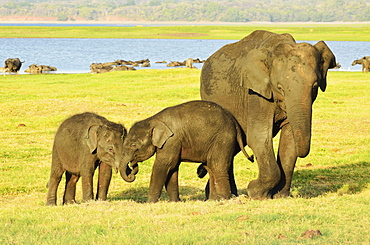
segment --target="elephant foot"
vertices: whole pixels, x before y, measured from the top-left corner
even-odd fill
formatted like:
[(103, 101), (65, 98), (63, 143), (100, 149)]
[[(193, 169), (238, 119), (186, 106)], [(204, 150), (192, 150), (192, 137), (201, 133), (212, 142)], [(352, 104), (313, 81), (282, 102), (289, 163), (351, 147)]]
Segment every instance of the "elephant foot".
[(290, 197), (290, 191), (288, 191), (290, 190), (286, 191), (283, 190), (273, 195), (274, 200), (276, 198), (286, 198)]
[(52, 200), (54, 201), (48, 201), (46, 202), (46, 206), (57, 206), (56, 203), (56, 201)]
[(252, 180), (249, 184), (247, 188), (248, 196), (253, 199), (260, 200), (271, 199), (272, 197), (269, 193), (270, 190), (266, 190), (263, 186), (258, 179), (256, 180)]
[(147, 202), (148, 203), (155, 203), (159, 201), (159, 197), (158, 196), (152, 197), (154, 196), (149, 196)]
[(182, 200), (177, 196), (173, 197), (168, 198), (170, 199), (170, 202), (179, 202)]
[(106, 201), (107, 200), (107, 196), (99, 196), (101, 197), (97, 197), (96, 200), (101, 201)]
[(67, 200), (63, 202), (63, 205), (67, 205), (80, 204), (78, 203), (74, 200)]

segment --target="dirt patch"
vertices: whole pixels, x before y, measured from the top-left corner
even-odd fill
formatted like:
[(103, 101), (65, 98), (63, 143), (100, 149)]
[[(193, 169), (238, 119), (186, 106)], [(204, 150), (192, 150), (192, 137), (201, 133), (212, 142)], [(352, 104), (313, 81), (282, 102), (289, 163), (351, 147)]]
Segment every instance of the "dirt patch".
[(196, 37), (207, 36), (207, 34), (195, 33), (163, 33), (158, 35), (163, 36), (181, 37)]
[(304, 233), (302, 233), (300, 237), (303, 238), (307, 239), (311, 239), (315, 237), (322, 236), (322, 232), (321, 234), (320, 230), (309, 230), (305, 231)]

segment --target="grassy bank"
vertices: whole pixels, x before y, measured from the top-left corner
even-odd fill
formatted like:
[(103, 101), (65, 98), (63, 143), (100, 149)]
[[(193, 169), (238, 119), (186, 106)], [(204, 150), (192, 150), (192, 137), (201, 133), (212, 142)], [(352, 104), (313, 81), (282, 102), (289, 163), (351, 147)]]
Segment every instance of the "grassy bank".
[[(0, 127), (0, 222), (2, 230), (0, 240), (3, 244), (213, 244), (366, 244), (370, 239), (369, 231), (370, 159), (370, 106), (367, 93), (370, 87), (368, 74), (357, 72), (329, 72), (327, 92), (320, 94), (314, 105), (312, 149), (308, 157), (298, 160), (292, 188), (293, 197), (289, 199), (261, 201), (249, 200), (246, 194), (247, 183), (257, 176), (257, 167), (239, 154), (235, 161), (235, 176), (241, 196), (235, 199), (221, 202), (203, 202), (206, 179), (197, 179), (196, 174), (197, 163), (183, 163), (180, 168), (180, 191), (181, 203), (169, 203), (164, 192), (159, 203), (145, 204), (153, 158), (141, 164), (136, 182), (127, 183), (114, 173), (107, 202), (93, 202), (67, 206), (45, 207), (46, 189), (50, 168), (52, 143), (55, 131), (61, 122), (70, 115), (86, 111), (93, 111), (113, 121), (121, 122), (128, 128), (136, 121), (143, 119), (168, 106), (199, 98), (199, 70), (188, 69), (146, 70), (98, 74), (25, 75), (0, 77), (0, 115), (2, 123)], [(322, 235), (311, 239), (300, 236), (307, 230), (320, 230)], [(60, 204), (64, 186), (61, 182), (58, 196)], [(81, 188), (80, 183), (77, 190), (77, 200), (81, 200)]]
[(159, 26), (145, 27), (141, 26), (129, 27), (48, 27), (26, 26), (8, 27), (10, 26), (0, 26), (0, 38), (152, 38), (162, 38), (170, 39), (174, 38), (197, 39), (228, 39), (237, 40), (242, 38), (255, 30), (261, 29), (279, 33), (290, 33), (298, 40), (315, 40), (338, 41), (370, 41), (370, 24), (366, 23), (362, 24), (329, 24), (307, 23), (282, 23), (278, 24), (255, 24), (235, 26), (233, 25), (222, 25), (218, 26), (212, 25)]

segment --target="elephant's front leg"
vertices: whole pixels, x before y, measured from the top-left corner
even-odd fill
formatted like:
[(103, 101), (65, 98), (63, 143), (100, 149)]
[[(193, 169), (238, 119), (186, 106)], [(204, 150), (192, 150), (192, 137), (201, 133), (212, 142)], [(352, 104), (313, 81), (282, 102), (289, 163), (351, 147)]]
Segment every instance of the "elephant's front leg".
[(247, 143), (254, 153), (259, 168), (258, 178), (250, 182), (247, 189), (250, 197), (254, 199), (262, 199), (271, 198), (271, 190), (280, 182), (280, 171), (275, 156), (273, 146), (272, 136), (273, 130), (272, 131), (274, 116), (274, 105), (269, 101), (259, 97), (257, 94), (250, 94), (248, 104), (249, 107), (247, 119)]
[(176, 202), (180, 201), (179, 195), (178, 180), (178, 173), (179, 167), (176, 167), (176, 168), (170, 171), (167, 179), (165, 185), (170, 201)]
[(109, 187), (112, 175), (112, 168), (108, 165), (102, 162), (99, 165), (99, 171), (98, 184), (96, 198), (98, 200), (106, 200)]
[(76, 191), (76, 185), (79, 179), (79, 176), (77, 175), (71, 174), (70, 172), (66, 171), (65, 173), (66, 181), (65, 190), (63, 198), (63, 204), (72, 204), (76, 203), (75, 199)]
[(168, 172), (167, 168), (161, 164), (156, 161), (158, 160), (156, 160), (153, 166), (150, 183), (149, 189), (148, 200), (149, 203), (153, 203), (158, 201), (161, 195), (162, 189), (165, 184)]
[(93, 173), (91, 174), (89, 174), (81, 176), (82, 178), (82, 185), (83, 201), (89, 201), (93, 199)]
[[(168, 155), (164, 154), (159, 154), (157, 150), (157, 152), (156, 159), (153, 166), (150, 183), (149, 189), (148, 200), (149, 203), (157, 202), (158, 201), (162, 191), (163, 187), (164, 187), (170, 173), (171, 169), (175, 169), (178, 164), (179, 160), (179, 157), (165, 157)], [(177, 175), (172, 175), (169, 180), (172, 181), (177, 181)], [(170, 183), (170, 187), (172, 188), (174, 187), (173, 183)], [(172, 196), (173, 192), (171, 192)]]
[(297, 158), (295, 143), (293, 136), (292, 130), (290, 124), (286, 124), (281, 130), (279, 146), (278, 153), (278, 163), (281, 168), (281, 179), (278, 185), (274, 189), (272, 193), (274, 198), (286, 197), (290, 196), (290, 189), (295, 165)]

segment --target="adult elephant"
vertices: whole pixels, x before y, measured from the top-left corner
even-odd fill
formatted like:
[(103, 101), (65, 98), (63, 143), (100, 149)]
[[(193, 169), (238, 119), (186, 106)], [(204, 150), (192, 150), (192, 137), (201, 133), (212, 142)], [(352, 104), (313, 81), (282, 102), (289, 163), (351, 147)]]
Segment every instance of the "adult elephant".
[(360, 59), (356, 60), (355, 59), (352, 63), (352, 67), (353, 66), (357, 64), (361, 64), (362, 66), (362, 72), (364, 72), (368, 73), (368, 72), (370, 68), (370, 56), (365, 56)]
[[(293, 37), (289, 34), (277, 34), (266, 31), (258, 30), (239, 41), (222, 47), (206, 60), (201, 73), (201, 99), (215, 102), (231, 112), (238, 121), (247, 136), (247, 143), (255, 154), (259, 169), (258, 177), (250, 182), (247, 189), (249, 196), (255, 199), (263, 199), (277, 197), (286, 197), (290, 195), (290, 189), (293, 172), (297, 157), (304, 157), (308, 155), (310, 148), (311, 135), (312, 105), (318, 93), (318, 87), (325, 92), (327, 71), (336, 65), (335, 56), (322, 40), (313, 46), (307, 43), (296, 43)], [(273, 146), (273, 139), (280, 130), (281, 132), (277, 159), (275, 156)]]

